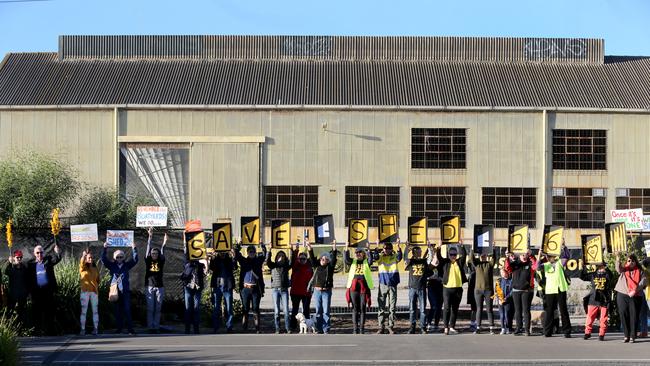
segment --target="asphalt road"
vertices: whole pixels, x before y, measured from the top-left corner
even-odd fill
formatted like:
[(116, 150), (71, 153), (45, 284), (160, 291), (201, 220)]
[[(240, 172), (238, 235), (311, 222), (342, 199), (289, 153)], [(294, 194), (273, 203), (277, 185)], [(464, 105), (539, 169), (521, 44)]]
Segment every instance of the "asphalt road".
[(78, 365), (89, 364), (110, 365), (199, 364), (336, 364), (482, 364), (534, 364), (538, 365), (557, 364), (585, 365), (612, 364), (647, 365), (650, 359), (650, 339), (642, 339), (633, 344), (623, 344), (621, 334), (608, 334), (606, 342), (600, 342), (597, 338), (585, 341), (578, 334), (569, 340), (562, 337), (544, 338), (540, 336), (484, 335), (463, 334), (446, 336), (440, 334), (432, 335), (358, 335), (341, 334), (319, 335), (272, 335), (236, 334), (232, 335), (140, 335), (133, 337), (123, 336), (32, 338), (21, 340), (25, 364), (57, 364)]

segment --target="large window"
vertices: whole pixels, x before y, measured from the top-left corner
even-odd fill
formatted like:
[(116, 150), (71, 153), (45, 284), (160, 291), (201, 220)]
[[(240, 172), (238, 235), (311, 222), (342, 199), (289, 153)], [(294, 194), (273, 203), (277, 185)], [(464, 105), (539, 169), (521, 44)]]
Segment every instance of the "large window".
[(465, 187), (411, 187), (411, 216), (418, 217), (426, 216), (428, 220), (428, 227), (438, 227), (440, 223), (440, 217), (448, 215), (459, 215), (461, 220), (461, 226), (465, 228)]
[(411, 167), (414, 169), (466, 169), (466, 129), (437, 128), (414, 128), (412, 131), (411, 154)]
[(650, 212), (650, 188), (618, 188), (616, 191), (616, 209), (630, 209), (643, 208), (644, 213), (649, 214)]
[(605, 213), (606, 191), (604, 188), (556, 188), (553, 188), (553, 224), (563, 226), (567, 228), (602, 228), (605, 223)]
[(270, 226), (270, 220), (277, 219), (290, 219), (292, 226), (313, 226), (313, 216), (318, 215), (318, 186), (264, 186), (264, 216), (266, 224)]
[(579, 130), (555, 129), (553, 132), (553, 169), (566, 170), (606, 170), (607, 145), (606, 130)]
[(345, 186), (345, 215), (346, 227), (349, 219), (365, 219), (369, 220), (369, 226), (374, 227), (378, 227), (378, 214), (383, 213), (395, 214), (399, 215), (400, 195), (400, 187), (364, 186)]
[(521, 188), (499, 187), (486, 187), (482, 189), (482, 224), (491, 224), (498, 228), (506, 228), (510, 225), (519, 224), (517, 225), (526, 224), (533, 229), (536, 225), (536, 188)]

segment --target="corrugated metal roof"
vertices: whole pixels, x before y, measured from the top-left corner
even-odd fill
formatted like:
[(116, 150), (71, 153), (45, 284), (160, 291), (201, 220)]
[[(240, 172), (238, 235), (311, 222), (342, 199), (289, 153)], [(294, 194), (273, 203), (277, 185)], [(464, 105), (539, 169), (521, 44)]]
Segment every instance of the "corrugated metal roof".
[(173, 105), (256, 105), (401, 106), (514, 107), (650, 109), (650, 58), (630, 57), (608, 57), (600, 64), (520, 63), (427, 61), (259, 60), (60, 60), (56, 53), (16, 53), (8, 55), (0, 72), (0, 105), (87, 105), (110, 104)]

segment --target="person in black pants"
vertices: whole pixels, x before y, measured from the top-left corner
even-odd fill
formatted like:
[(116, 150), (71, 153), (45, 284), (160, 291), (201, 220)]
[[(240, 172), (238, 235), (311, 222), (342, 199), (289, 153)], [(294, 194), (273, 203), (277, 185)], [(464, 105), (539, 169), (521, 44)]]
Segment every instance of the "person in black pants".
[(348, 246), (346, 243), (346, 250), (344, 251), (345, 263), (350, 266), (348, 278), (346, 295), (348, 304), (352, 304), (353, 334), (365, 334), (365, 321), (366, 309), (371, 305), (371, 291), (373, 287), (373, 283), (370, 270), (370, 265), (372, 265), (372, 257), (362, 248), (358, 247), (355, 251), (355, 259), (350, 258), (349, 253)]
[(61, 259), (59, 246), (55, 242), (53, 254), (45, 256), (43, 246), (37, 245), (34, 249), (34, 259), (28, 265), (28, 275), (30, 278), (30, 283), (32, 303), (32, 320), (38, 333), (46, 335), (54, 335), (56, 331), (53, 326), (54, 310), (56, 310), (55, 295), (57, 288), (57, 283), (54, 271), (54, 266), (59, 263)]
[(517, 324), (517, 329), (513, 334), (518, 335), (523, 333), (530, 336), (530, 326), (531, 312), (530, 314), (532, 291), (536, 267), (536, 259), (528, 253), (524, 253), (515, 258), (514, 254), (510, 254), (505, 263), (506, 271), (511, 274), (512, 280), (512, 295), (515, 307), (515, 317)]
[(467, 278), (465, 272), (466, 260), (467, 256), (464, 248), (461, 243), (460, 248), (460, 259), (457, 247), (448, 248), (448, 258), (443, 258), (440, 252), (440, 248), (438, 248), (432, 262), (433, 266), (441, 267), (443, 272), (443, 277), (442, 281), (443, 287), (443, 301), (444, 305), (443, 316), (443, 320), (445, 328), (444, 335), (459, 333), (455, 328), (456, 320), (460, 303), (462, 299), (463, 288), (463, 284), (467, 282)]
[(475, 270), (475, 278), (474, 297), (477, 310), (476, 315), (477, 324), (474, 333), (478, 334), (481, 330), (483, 306), (485, 302), (487, 309), (487, 316), (489, 323), (489, 334), (494, 334), (493, 300), (494, 290), (493, 282), (494, 274), (494, 265), (495, 263), (494, 256), (488, 257), (487, 253), (481, 253), (479, 258), (475, 257), (473, 249), (470, 254), (469, 258)]
[(442, 314), (443, 296), (442, 275), (437, 267), (433, 267), (427, 280), (427, 287), (426, 291), (429, 303), (429, 309), (427, 314), (428, 332), (430, 333), (439, 331), (439, 324)]
[(616, 257), (615, 268), (620, 274), (615, 287), (617, 305), (624, 331), (624, 343), (635, 343), (637, 332), (638, 319), (643, 298), (643, 291), (647, 283), (647, 278), (644, 271), (641, 267), (637, 258), (634, 254), (630, 254), (626, 258), (625, 264), (621, 264), (618, 256)]

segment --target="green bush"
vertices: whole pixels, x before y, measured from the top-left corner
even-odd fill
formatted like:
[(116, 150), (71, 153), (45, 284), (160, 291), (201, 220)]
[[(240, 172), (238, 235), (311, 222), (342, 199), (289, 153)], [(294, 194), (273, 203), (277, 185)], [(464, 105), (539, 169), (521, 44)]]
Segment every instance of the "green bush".
[(97, 223), (99, 229), (111, 229), (115, 228), (128, 229), (135, 228), (135, 219), (138, 206), (142, 206), (157, 205), (153, 200), (140, 196), (135, 196), (127, 198), (120, 196), (119, 192), (114, 188), (110, 187), (100, 187), (96, 186), (88, 189), (82, 199), (77, 215), (79, 222), (87, 222)]
[(16, 320), (15, 316), (10, 316), (6, 311), (0, 312), (0, 366), (9, 366), (18, 365), (20, 361), (18, 334), (19, 325)]

